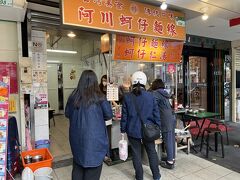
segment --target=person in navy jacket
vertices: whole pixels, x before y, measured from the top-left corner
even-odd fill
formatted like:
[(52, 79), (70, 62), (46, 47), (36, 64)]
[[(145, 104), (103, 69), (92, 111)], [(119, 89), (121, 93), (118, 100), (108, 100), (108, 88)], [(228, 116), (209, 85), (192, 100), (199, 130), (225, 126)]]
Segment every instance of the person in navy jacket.
[(108, 152), (109, 147), (105, 121), (111, 119), (113, 116), (111, 107), (110, 103), (106, 99), (105, 95), (100, 91), (96, 75), (92, 70), (84, 70), (80, 78), (77, 88), (73, 91), (68, 100), (65, 110), (65, 116), (70, 119), (69, 136), (70, 144), (73, 156), (73, 161), (72, 180), (96, 180), (100, 179), (101, 172), (102, 168), (102, 164), (105, 156)]
[(157, 124), (160, 128), (160, 115), (158, 107), (155, 99), (152, 94), (146, 91), (145, 87), (147, 80), (146, 75), (140, 71), (136, 71), (132, 76), (132, 83), (133, 87), (132, 92), (126, 94), (123, 101), (122, 108), (121, 131), (121, 133), (126, 133), (128, 137), (129, 142), (131, 146), (133, 159), (133, 164), (135, 171), (136, 180), (143, 180), (143, 171), (141, 157), (142, 147), (142, 143), (145, 148), (148, 155), (150, 166), (153, 176), (153, 180), (159, 180), (161, 176), (158, 165), (159, 161), (155, 147), (155, 141), (150, 142), (143, 139), (142, 138), (141, 121), (137, 114), (136, 108), (132, 96), (136, 96), (135, 98), (140, 110), (140, 114), (145, 122), (143, 123), (150, 123)]

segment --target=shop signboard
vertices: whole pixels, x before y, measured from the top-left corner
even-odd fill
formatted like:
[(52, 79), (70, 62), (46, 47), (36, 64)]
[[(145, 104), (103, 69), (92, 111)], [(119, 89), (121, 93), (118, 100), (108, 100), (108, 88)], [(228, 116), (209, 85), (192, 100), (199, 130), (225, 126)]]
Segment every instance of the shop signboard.
[(176, 63), (180, 63), (183, 46), (183, 42), (179, 41), (165, 40), (159, 38), (140, 36), (132, 36), (120, 35), (116, 35), (116, 37), (114, 45), (115, 46), (113, 59), (116, 60), (127, 60), (134, 61), (155, 62)]
[(9, 101), (9, 85), (10, 81), (9, 77), (5, 76), (4, 76), (0, 78), (0, 179), (5, 180), (6, 178), (6, 168), (7, 146), (7, 141), (8, 119)]
[(13, 62), (0, 62), (0, 80), (3, 77), (7, 76), (10, 77), (10, 94), (17, 94), (18, 92), (18, 87), (17, 70), (17, 63)]
[(85, 28), (89, 28), (95, 30), (99, 30), (120, 33), (125, 33), (130, 34), (151, 36), (184, 41), (186, 36), (185, 27), (185, 18), (183, 13), (169, 10), (163, 11), (158, 7), (145, 4), (134, 1), (128, 0), (66, 0), (62, 0), (62, 14), (63, 24), (77, 26)]

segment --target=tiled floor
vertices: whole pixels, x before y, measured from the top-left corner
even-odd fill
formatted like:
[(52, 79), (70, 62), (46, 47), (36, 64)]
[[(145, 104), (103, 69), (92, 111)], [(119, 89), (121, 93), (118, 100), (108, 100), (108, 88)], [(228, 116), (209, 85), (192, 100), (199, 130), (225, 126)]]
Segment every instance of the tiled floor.
[[(210, 180), (208, 179), (215, 180), (240, 180), (240, 174), (227, 169), (191, 154), (188, 155), (183, 152), (179, 151), (176, 162), (176, 166), (175, 169), (171, 170), (164, 169), (160, 167), (160, 169), (162, 176), (161, 180)], [(134, 170), (131, 161), (109, 167), (104, 164), (102, 173), (101, 180), (134, 180)], [(71, 173), (72, 167), (70, 166), (61, 168), (55, 169), (53, 175), (55, 180), (71, 180)], [(148, 166), (144, 166), (145, 180), (152, 180), (151, 172)]]
[[(181, 151), (180, 150), (177, 156), (176, 166), (174, 170), (168, 170), (160, 168), (162, 176), (161, 180), (178, 180), (176, 179), (185, 180), (200, 180), (209, 179), (213, 180), (217, 179), (224, 180), (240, 180), (240, 174), (198, 157), (191, 154), (188, 155)], [(56, 126), (54, 127), (52, 121), (50, 130), (51, 136), (51, 145), (50, 150), (54, 157), (55, 161), (71, 157), (71, 152), (69, 144), (68, 135), (68, 126), (69, 128), (68, 120), (62, 116), (55, 116)], [(130, 162), (128, 162), (109, 167), (104, 164), (102, 173), (101, 180), (134, 180), (134, 171), (131, 160)], [(71, 180), (71, 166), (61, 167), (63, 168), (54, 169), (53, 177), (57, 180)], [(148, 166), (144, 166), (145, 178), (147, 180), (152, 180), (151, 172)]]
[(51, 119), (50, 136), (51, 145), (50, 148), (50, 152), (53, 154), (54, 158), (69, 155), (71, 154), (71, 151), (69, 143), (69, 136), (68, 132), (69, 130), (69, 126), (68, 119), (67, 119), (62, 115), (57, 115), (59, 116), (55, 116), (55, 120), (56, 124), (54, 127), (52, 120)]

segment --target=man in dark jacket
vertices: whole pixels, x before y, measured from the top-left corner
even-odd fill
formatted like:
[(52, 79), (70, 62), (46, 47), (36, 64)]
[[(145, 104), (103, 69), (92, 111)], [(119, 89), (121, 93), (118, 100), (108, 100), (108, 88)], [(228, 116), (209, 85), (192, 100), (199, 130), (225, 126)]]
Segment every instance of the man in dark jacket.
[(175, 156), (175, 133), (176, 119), (175, 114), (169, 102), (170, 96), (166, 90), (165, 91), (165, 86), (162, 80), (160, 79), (156, 79), (152, 84), (151, 88), (155, 97), (160, 111), (161, 129), (163, 139), (166, 144), (167, 156), (167, 160), (160, 163), (161, 166), (165, 168), (172, 169), (174, 168)]

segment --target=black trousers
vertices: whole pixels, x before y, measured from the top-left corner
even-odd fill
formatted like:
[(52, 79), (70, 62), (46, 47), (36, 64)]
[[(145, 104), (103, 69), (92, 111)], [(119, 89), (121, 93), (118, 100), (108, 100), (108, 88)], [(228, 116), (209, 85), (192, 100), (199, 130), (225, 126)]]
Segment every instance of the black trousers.
[(89, 168), (85, 168), (77, 164), (73, 161), (72, 179), (73, 180), (99, 180), (101, 175), (102, 167), (102, 165), (98, 166), (99, 167)]
[[(141, 139), (131, 138), (133, 137), (128, 137), (128, 139), (132, 149), (133, 163), (133, 164), (135, 171), (136, 180), (143, 180), (143, 175), (142, 158), (141, 154), (142, 152), (142, 144)], [(154, 141), (152, 142), (143, 141), (143, 144), (146, 150), (148, 156), (151, 172), (152, 170), (153, 178), (155, 180), (159, 180), (161, 176), (160, 174), (159, 167), (159, 161), (157, 153), (155, 147), (155, 143)]]
[(109, 125), (105, 128), (107, 128), (107, 131), (109, 143), (109, 158), (111, 158), (112, 154), (111, 150), (112, 150), (111, 142), (112, 132), (111, 134), (112, 129), (112, 125)]

